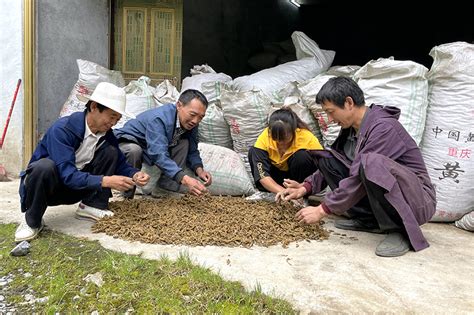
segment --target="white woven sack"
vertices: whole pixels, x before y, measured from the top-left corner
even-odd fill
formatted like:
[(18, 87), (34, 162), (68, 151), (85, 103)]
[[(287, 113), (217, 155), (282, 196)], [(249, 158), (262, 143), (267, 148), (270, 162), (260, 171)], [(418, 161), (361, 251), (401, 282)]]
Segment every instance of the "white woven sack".
[[(192, 70), (193, 75), (187, 77), (183, 79), (181, 87), (181, 92), (182, 92), (188, 89), (194, 89), (202, 92), (210, 103), (216, 101), (217, 97), (220, 93), (220, 91), (213, 90), (214, 86), (212, 84), (216, 82), (231, 82), (233, 78), (223, 73), (216, 73), (213, 69), (206, 65), (201, 66), (194, 66), (194, 71)], [(212, 83), (208, 86), (206, 90), (203, 90), (202, 84), (210, 82)], [(218, 85), (217, 89), (221, 88)], [(206, 71), (212, 71), (210, 72), (204, 72)]]
[(302, 82), (314, 77), (320, 73), (328, 69), (332, 61), (321, 64), (320, 60), (315, 57), (311, 57), (285, 63), (272, 68), (262, 70), (253, 74), (236, 78), (233, 82), (233, 87), (238, 90), (244, 92), (254, 90), (260, 90), (269, 96), (274, 92), (280, 90), (287, 84), (292, 81)]
[(190, 73), (191, 75), (195, 75), (207, 73), (216, 73), (216, 71), (210, 66), (206, 64), (201, 64), (203, 65), (194, 65), (192, 69), (190, 69)]
[(246, 155), (250, 146), (253, 146), (257, 138), (267, 125), (267, 118), (271, 107), (270, 100), (265, 94), (260, 91), (254, 91), (240, 92), (226, 88), (222, 90), (221, 103), (225, 120), (230, 127), (230, 131), (233, 143), (233, 147), (236, 152)]
[(207, 188), (212, 195), (249, 196), (255, 192), (252, 181), (249, 177), (244, 164), (237, 153), (230, 149), (210, 144), (203, 143), (199, 143), (198, 148), (203, 162), (203, 166), (212, 176), (212, 184)]
[(170, 81), (166, 79), (157, 85), (155, 89), (155, 93), (153, 95), (155, 102), (157, 102), (159, 106), (170, 103), (176, 103), (179, 97), (179, 93), (177, 89)]
[(230, 128), (224, 118), (222, 109), (215, 103), (210, 103), (207, 109), (205, 117), (200, 122), (198, 130), (199, 142), (202, 142), (216, 145), (228, 148), (233, 149), (232, 138), (230, 132)]
[(269, 116), (276, 110), (284, 107), (289, 108), (304, 122), (308, 125), (310, 131), (317, 137), (322, 145), (322, 136), (320, 132), (318, 124), (315, 119), (311, 112), (308, 108), (303, 102), (301, 94), (296, 82), (292, 82), (273, 95), (279, 98), (274, 98), (272, 101), (272, 106), (269, 113)]
[(474, 231), (474, 211), (471, 211), (463, 216), (463, 217), (455, 222), (455, 226), (462, 229), (469, 231)]
[(455, 42), (433, 47), (430, 53), (434, 60), (433, 65), (428, 73), (429, 87), (429, 102), (425, 130), (421, 146), (424, 159), (432, 181), (436, 188), (437, 200), (437, 209), (431, 221), (454, 221), (459, 219), (465, 214), (474, 210), (474, 102), (474, 45), (463, 42)]
[(343, 76), (352, 78), (353, 76), (361, 67), (357, 65), (347, 65), (345, 66), (333, 66), (328, 69), (324, 74), (328, 75), (337, 76)]
[(63, 105), (59, 115), (60, 117), (67, 116), (75, 112), (84, 110), (89, 97), (91, 96), (98, 83), (103, 82), (108, 82), (114, 84), (119, 87), (123, 87), (125, 83), (121, 73), (118, 71), (110, 70), (95, 63), (87, 60), (78, 59), (76, 60), (79, 70), (79, 77), (71, 91), (66, 101)]
[[(145, 111), (150, 109), (155, 108), (159, 105), (155, 100), (153, 96), (155, 92), (155, 89), (149, 85), (151, 81), (149, 77), (142, 76), (137, 80), (131, 81), (124, 89), (126, 93), (126, 111), (136, 116), (141, 113)], [(131, 118), (123, 115), (119, 122), (113, 128), (121, 128), (125, 123), (131, 119)]]
[(225, 81), (221, 81), (215, 80), (217, 81), (209, 81), (201, 83), (201, 86), (200, 90), (206, 97), (210, 105), (211, 104), (215, 104), (219, 107), (221, 107), (221, 99), (222, 89), (229, 86), (230, 85), (232, 81), (230, 80)]
[(327, 115), (322, 109), (321, 105), (316, 103), (316, 96), (321, 88), (328, 80), (334, 76), (330, 75), (320, 74), (314, 78), (302, 83), (298, 85), (302, 98), (303, 102), (311, 112), (318, 124), (320, 132), (323, 142), (321, 143), (324, 147), (328, 147), (332, 144), (339, 134), (340, 130), (340, 126), (334, 123), (329, 123)]
[(320, 49), (317, 43), (302, 32), (298, 31), (294, 31), (291, 36), (296, 51), (296, 55), (297, 59), (302, 59), (308, 57), (315, 57), (319, 65), (323, 68), (325, 68), (323, 71), (327, 70), (332, 63), (334, 59), (335, 55), (335, 51), (328, 50), (324, 50)]
[(230, 127), (230, 131), (234, 149), (240, 156), (245, 165), (249, 178), (253, 178), (248, 159), (248, 151), (250, 147), (254, 145), (257, 139), (260, 134), (268, 124), (268, 117), (271, 107), (270, 98), (260, 90), (243, 92), (239, 92), (228, 88), (224, 89), (221, 98), (221, 103), (225, 120)]
[(367, 106), (373, 103), (388, 106), (394, 106), (401, 109), (399, 121), (419, 146), (424, 131), (428, 101), (428, 83), (427, 76), (428, 69), (422, 65), (411, 61), (404, 61), (394, 60), (392, 56), (391, 58), (381, 58), (369, 62), (358, 70), (353, 77), (363, 91)]
[(209, 81), (201, 84), (202, 93), (205, 95), (209, 103), (205, 116), (199, 125), (199, 141), (221, 146), (228, 148), (233, 149), (232, 139), (230, 133), (230, 128), (224, 118), (221, 106), (221, 94), (222, 88), (230, 88), (225, 82), (217, 81)]

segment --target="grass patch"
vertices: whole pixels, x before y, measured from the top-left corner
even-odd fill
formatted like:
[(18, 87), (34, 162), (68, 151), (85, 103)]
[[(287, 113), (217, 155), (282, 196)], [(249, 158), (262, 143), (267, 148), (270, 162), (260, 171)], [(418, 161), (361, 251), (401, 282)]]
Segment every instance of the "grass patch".
[[(194, 265), (186, 254), (182, 254), (175, 262), (165, 257), (158, 260), (149, 260), (104, 249), (98, 242), (86, 241), (48, 230), (43, 231), (38, 239), (32, 241), (31, 253), (23, 257), (13, 257), (8, 254), (14, 246), (13, 234), (16, 228), (14, 224), (0, 224), (0, 282), (11, 278), (11, 283), (0, 286), (0, 294), (5, 297), (3, 303), (14, 306), (19, 313), (30, 312), (53, 313), (58, 312), (77, 313), (97, 311), (101, 313), (223, 313), (227, 314), (282, 313), (297, 313), (288, 302), (280, 299), (272, 298), (262, 293), (258, 286), (253, 292), (246, 291), (240, 283), (225, 281), (219, 276), (208, 269)], [(84, 280), (87, 275), (100, 273), (103, 281), (102, 287)]]

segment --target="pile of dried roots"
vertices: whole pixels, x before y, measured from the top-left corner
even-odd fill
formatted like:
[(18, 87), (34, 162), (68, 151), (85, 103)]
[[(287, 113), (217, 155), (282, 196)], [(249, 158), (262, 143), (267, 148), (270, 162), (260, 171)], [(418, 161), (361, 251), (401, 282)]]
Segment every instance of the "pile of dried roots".
[(328, 238), (329, 232), (322, 227), (323, 223), (314, 225), (299, 224), (294, 217), (297, 209), (288, 203), (281, 205), (266, 201), (250, 201), (237, 197), (228, 197), (208, 196), (198, 197), (187, 195), (182, 198), (140, 199), (111, 202), (110, 209), (114, 212), (114, 216), (102, 219), (93, 226), (93, 232), (102, 232), (115, 237), (148, 243), (165, 244), (175, 244), (197, 246), (212, 245), (233, 247), (238, 246), (250, 247), (254, 245), (265, 246), (280, 244), (286, 247), (289, 243), (304, 240), (323, 240)]

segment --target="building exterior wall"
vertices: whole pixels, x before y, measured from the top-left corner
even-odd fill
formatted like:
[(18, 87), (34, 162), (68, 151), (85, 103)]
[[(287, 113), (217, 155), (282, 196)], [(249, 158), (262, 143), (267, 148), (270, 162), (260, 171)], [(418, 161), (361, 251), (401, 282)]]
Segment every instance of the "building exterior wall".
[[(0, 138), (2, 137), (5, 127), (6, 122), (11, 106), (18, 79), (22, 79), (23, 72), (22, 49), (22, 1), (18, 1), (0, 0), (0, 42), (2, 46), (0, 50)], [(7, 171), (9, 177), (16, 177), (21, 169), (22, 161), (23, 135), (23, 91), (22, 86), (20, 86), (3, 145), (0, 151), (0, 163)]]
[[(109, 67), (110, 25), (110, 12), (108, 0), (42, 0), (36, 2), (36, 92), (37, 132), (39, 140), (53, 122), (59, 117), (59, 113), (70, 92), (78, 78), (78, 71), (76, 59), (85, 59)], [(0, 138), (3, 133), (18, 79), (22, 79), (24, 66), (23, 53), (23, 1), (0, 0), (0, 42), (2, 46), (0, 53)], [(17, 177), (23, 165), (24, 129), (23, 121), (24, 113), (24, 94), (22, 85), (18, 94), (9, 124), (5, 140), (0, 151), (0, 163), (7, 171), (10, 177)]]
[(109, 68), (110, 13), (108, 0), (42, 0), (37, 2), (37, 82), (38, 134), (40, 138), (59, 116), (60, 111), (70, 92), (78, 78), (78, 70), (76, 60), (81, 59), (92, 61), (105, 67)]

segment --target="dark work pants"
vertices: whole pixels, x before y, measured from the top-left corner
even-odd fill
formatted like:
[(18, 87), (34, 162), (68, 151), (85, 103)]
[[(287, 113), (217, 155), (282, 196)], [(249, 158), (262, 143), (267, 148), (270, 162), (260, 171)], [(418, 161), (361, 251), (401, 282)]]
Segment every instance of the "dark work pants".
[[(379, 228), (384, 231), (398, 231), (403, 230), (403, 226), (401, 218), (398, 213), (390, 203), (386, 199), (384, 195), (387, 192), (381, 187), (366, 179), (364, 170), (361, 166), (359, 173), (360, 179), (366, 190), (367, 195), (351, 208), (347, 212), (350, 217), (359, 221), (370, 227)], [(349, 176), (349, 169), (341, 162), (334, 158), (318, 158), (319, 169), (332, 191), (337, 188), (341, 180)]]
[[(119, 147), (126, 157), (128, 163), (139, 170), (142, 168), (143, 160), (143, 149), (136, 143), (123, 138), (119, 139)], [(189, 150), (189, 140), (185, 138), (180, 138), (176, 146), (169, 148), (170, 157), (180, 168), (185, 169), (186, 167), (186, 162)], [(157, 184), (162, 188), (173, 191), (180, 191), (180, 185), (173, 180), (162, 173)], [(134, 188), (128, 191), (124, 192), (123, 197), (130, 199), (134, 197), (136, 186)]]
[[(110, 188), (102, 188), (101, 190), (87, 189), (76, 190), (66, 187), (61, 181), (54, 161), (47, 158), (43, 158), (30, 164), (26, 171), (26, 176), (24, 180), (25, 188), (25, 199), (21, 206), (22, 210), (25, 214), (26, 221), (29, 226), (33, 228), (40, 227), (42, 218), (48, 206), (54, 206), (64, 204), (73, 204), (80, 201), (89, 206), (101, 209), (108, 209), (108, 201), (111, 196), (111, 192)], [(84, 167), (82, 171), (97, 175), (109, 176), (114, 175), (116, 167), (118, 156), (116, 148), (104, 142), (101, 147), (96, 151), (93, 160)]]
[[(280, 185), (283, 185), (284, 179), (290, 179), (294, 180), (298, 182), (303, 182), (305, 178), (314, 173), (317, 169), (317, 164), (315, 164), (315, 161), (306, 150), (298, 150), (287, 160), (288, 166), (288, 171), (282, 171), (271, 164), (270, 173), (271, 178)], [(262, 191), (268, 191), (260, 184), (260, 180), (256, 184), (257, 188)], [(249, 157), (249, 161), (251, 165), (251, 169), (253, 169), (252, 163), (253, 159)]]

